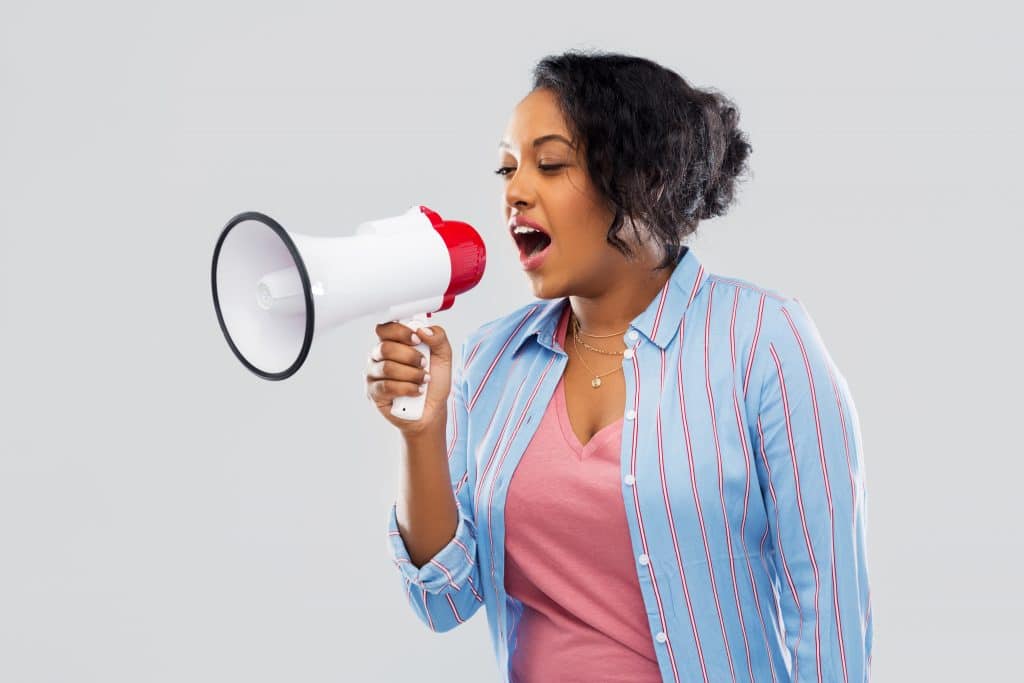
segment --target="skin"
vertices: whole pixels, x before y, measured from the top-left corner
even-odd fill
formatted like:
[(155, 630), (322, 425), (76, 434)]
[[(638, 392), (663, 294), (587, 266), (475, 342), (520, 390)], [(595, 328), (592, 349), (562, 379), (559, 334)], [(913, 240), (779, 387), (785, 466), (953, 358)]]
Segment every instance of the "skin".
[[(671, 275), (671, 270), (652, 271), (660, 256), (660, 247), (641, 229), (639, 236), (627, 229), (622, 236), (636, 249), (637, 257), (630, 260), (606, 242), (605, 236), (613, 216), (586, 173), (584, 149), (572, 141), (553, 94), (541, 88), (530, 93), (516, 107), (505, 129), (500, 165), (511, 170), (504, 177), (502, 208), (506, 223), (513, 214), (523, 214), (543, 226), (553, 238), (544, 266), (528, 273), (535, 296), (546, 299), (567, 297), (585, 333), (597, 335), (620, 333), (646, 308)], [(367, 394), (383, 417), (401, 430), (404, 440), (396, 514), (400, 533), (415, 567), (421, 567), (454, 537), (458, 519), (454, 495), (450, 486), (445, 437), (446, 403), (450, 387), (451, 349), (443, 327), (431, 325), (434, 335), (421, 337), (430, 348), (433, 382), (428, 379), (413, 346), (421, 340), (399, 322), (387, 322), (375, 327), (380, 343), (370, 356), (366, 370)], [(605, 382), (596, 393), (589, 385), (592, 376), (621, 366), (622, 358), (576, 349), (571, 325), (565, 346), (569, 357), (565, 372), (565, 395), (572, 428), (581, 444), (587, 444), (596, 432), (621, 418), (624, 401), (624, 381), (620, 370), (601, 378)], [(409, 423), (389, 415), (394, 396), (417, 396), (420, 383), (427, 387), (423, 418)], [(611, 352), (626, 348), (621, 335), (587, 342)], [(554, 133), (569, 139), (569, 143), (552, 140), (533, 147), (535, 138)], [(564, 163), (561, 168), (546, 171), (538, 167)], [(509, 233), (512, 250), (518, 259), (518, 248)]]
[[(526, 216), (543, 226), (553, 239), (546, 260), (538, 270), (525, 271), (536, 298), (549, 299), (569, 296), (572, 309), (585, 334), (602, 335), (624, 331), (633, 319), (643, 312), (670, 277), (674, 267), (657, 271), (651, 270), (661, 258), (661, 248), (640, 225), (637, 237), (628, 224), (619, 236), (634, 248), (637, 258), (629, 259), (606, 241), (606, 235), (614, 215), (593, 184), (586, 168), (584, 147), (572, 140), (568, 126), (551, 91), (541, 88), (531, 92), (517, 104), (507, 124), (499, 151), (500, 166), (505, 169), (502, 208), (505, 225), (514, 214)], [(587, 343), (609, 350), (622, 350), (625, 346), (621, 338), (612, 337), (597, 343), (591, 338)], [(549, 140), (533, 148), (535, 138), (556, 133), (572, 141), (573, 145), (557, 140)], [(599, 367), (586, 358), (595, 370), (606, 370), (612, 367), (607, 361)], [(518, 249), (510, 233), (511, 246), (518, 259)], [(566, 164), (554, 170), (539, 167)]]

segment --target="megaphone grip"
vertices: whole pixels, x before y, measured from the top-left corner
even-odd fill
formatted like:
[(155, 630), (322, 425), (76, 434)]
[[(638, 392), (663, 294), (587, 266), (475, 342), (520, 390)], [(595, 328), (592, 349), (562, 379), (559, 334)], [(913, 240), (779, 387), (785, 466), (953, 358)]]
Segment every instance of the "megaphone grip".
[[(391, 413), (395, 417), (412, 421), (421, 420), (425, 403), (426, 393), (415, 396), (398, 396), (393, 399)], [(400, 323), (415, 331), (428, 325), (426, 317), (417, 315), (412, 318), (399, 320)], [(430, 364), (430, 350), (426, 343), (421, 343), (414, 346), (426, 359), (425, 369), (429, 372)]]

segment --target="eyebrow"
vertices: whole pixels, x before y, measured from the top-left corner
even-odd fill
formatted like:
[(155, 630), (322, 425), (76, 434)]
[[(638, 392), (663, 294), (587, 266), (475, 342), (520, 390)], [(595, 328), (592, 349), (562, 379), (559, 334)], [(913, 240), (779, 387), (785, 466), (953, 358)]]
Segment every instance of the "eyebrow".
[[(545, 142), (552, 140), (559, 140), (569, 145), (570, 147), (575, 148), (575, 144), (560, 134), (549, 134), (537, 138), (533, 141), (532, 146), (536, 147)], [(503, 140), (499, 144), (498, 149), (505, 149), (510, 148), (510, 144)]]

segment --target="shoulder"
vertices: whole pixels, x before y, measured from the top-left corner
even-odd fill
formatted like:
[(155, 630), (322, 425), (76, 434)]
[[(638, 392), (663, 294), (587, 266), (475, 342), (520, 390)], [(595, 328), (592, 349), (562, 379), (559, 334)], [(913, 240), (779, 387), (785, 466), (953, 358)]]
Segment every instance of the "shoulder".
[(755, 347), (754, 360), (755, 386), (760, 387), (751, 394), (759, 399), (762, 406), (768, 398), (762, 392), (769, 392), (777, 399), (784, 383), (788, 386), (791, 400), (800, 395), (813, 395), (815, 384), (829, 377), (838, 378), (842, 376), (815, 319), (800, 298), (790, 295), (765, 298), (763, 309), (763, 322), (760, 339)]
[[(779, 364), (787, 368), (812, 366), (831, 362), (822, 337), (809, 311), (795, 294), (748, 279), (709, 272), (702, 296), (713, 296), (717, 306), (726, 305), (732, 308), (735, 301), (737, 335), (748, 340), (750, 345), (750, 374), (752, 383), (749, 395), (756, 400), (760, 397), (761, 389), (770, 385), (768, 377), (779, 370)], [(723, 294), (729, 304), (720, 304), (720, 298)]]
[(791, 293), (744, 278), (709, 272), (704, 289), (704, 294), (713, 289), (717, 297), (722, 292), (734, 295), (741, 307), (750, 305), (757, 312), (759, 320), (773, 333), (783, 332), (788, 329), (788, 321), (798, 320), (804, 323), (810, 323), (810, 316), (802, 301)]
[(466, 336), (463, 351), (463, 360), (466, 365), (472, 364), (478, 358), (488, 358), (500, 353), (501, 349), (515, 344), (534, 327), (530, 323), (539, 319), (540, 315), (556, 304), (557, 300), (533, 300), (497, 317), (484, 322)]
[(468, 335), (469, 340), (479, 340), (493, 336), (494, 332), (514, 327), (515, 323), (527, 317), (533, 309), (539, 309), (549, 302), (538, 300), (520, 306), (498, 317), (486, 321), (481, 324), (472, 332)]
[(493, 343), (499, 340), (503, 342), (509, 339), (517, 329), (521, 329), (524, 323), (540, 313), (554, 302), (545, 300), (534, 300), (496, 318), (491, 319), (481, 324), (466, 336), (466, 345), (468, 349), (487, 343)]
[(773, 308), (780, 305), (791, 299), (789, 295), (777, 289), (751, 280), (728, 275), (708, 272), (705, 289), (713, 287), (718, 290), (733, 292), (742, 299), (764, 299), (767, 307), (770, 301)]

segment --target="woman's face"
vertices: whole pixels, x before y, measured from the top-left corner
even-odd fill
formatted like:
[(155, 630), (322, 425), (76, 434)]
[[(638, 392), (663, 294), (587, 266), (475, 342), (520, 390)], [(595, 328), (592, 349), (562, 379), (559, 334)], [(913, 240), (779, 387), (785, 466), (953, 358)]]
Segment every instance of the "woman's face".
[(607, 203), (601, 199), (587, 172), (584, 150), (572, 139), (552, 91), (537, 88), (517, 105), (508, 123), (499, 151), (499, 171), (503, 176), (504, 189), (502, 207), (511, 247), (522, 262), (529, 248), (544, 239), (535, 237), (515, 237), (511, 220), (519, 215), (539, 225), (550, 237), (550, 244), (544, 251), (539, 266), (523, 265), (537, 298), (549, 299), (568, 295), (595, 296), (609, 284), (609, 276), (622, 268), (625, 257), (605, 240), (614, 215)]

